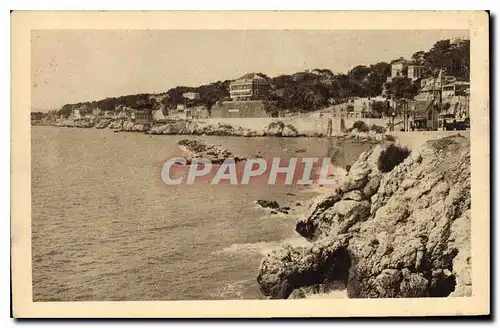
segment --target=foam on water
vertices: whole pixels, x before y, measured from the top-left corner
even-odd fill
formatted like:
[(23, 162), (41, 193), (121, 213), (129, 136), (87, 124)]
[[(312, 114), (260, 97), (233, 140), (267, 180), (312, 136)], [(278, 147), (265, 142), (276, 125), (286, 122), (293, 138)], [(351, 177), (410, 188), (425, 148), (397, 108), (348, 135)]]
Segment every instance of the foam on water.
[(213, 252), (216, 254), (256, 254), (265, 255), (272, 251), (281, 247), (285, 245), (289, 245), (295, 247), (305, 246), (311, 243), (302, 237), (297, 235), (286, 239), (282, 241), (276, 241), (248, 243), (234, 244), (220, 250)]

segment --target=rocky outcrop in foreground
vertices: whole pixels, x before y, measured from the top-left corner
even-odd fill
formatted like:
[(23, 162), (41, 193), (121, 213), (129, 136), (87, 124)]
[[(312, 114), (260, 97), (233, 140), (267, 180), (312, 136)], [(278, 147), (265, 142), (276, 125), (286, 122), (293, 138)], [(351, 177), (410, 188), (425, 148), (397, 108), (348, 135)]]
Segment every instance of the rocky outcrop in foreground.
[(298, 220), (295, 230), (309, 241), (306, 246), (296, 247), (287, 246), (269, 253), (262, 261), (257, 279), (262, 293), (271, 298), (301, 297), (315, 290), (326, 291), (330, 285), (340, 282), (345, 287), (350, 298), (425, 297), (471, 296), (470, 212), (471, 201), (470, 186), (470, 143), (465, 137), (455, 136), (427, 142), (421, 150), (412, 153), (389, 142), (385, 142), (362, 154), (351, 168), (347, 177), (337, 189), (316, 199), (304, 217)]

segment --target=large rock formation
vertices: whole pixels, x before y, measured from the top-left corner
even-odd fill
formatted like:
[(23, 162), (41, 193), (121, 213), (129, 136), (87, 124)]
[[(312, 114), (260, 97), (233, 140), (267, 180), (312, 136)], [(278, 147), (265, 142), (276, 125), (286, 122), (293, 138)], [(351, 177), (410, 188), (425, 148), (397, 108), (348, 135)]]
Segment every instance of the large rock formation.
[(456, 136), (427, 142), (420, 151), (411, 153), (387, 141), (362, 154), (352, 167), (347, 177), (335, 190), (316, 199), (304, 217), (300, 218), (296, 226), (296, 231), (310, 241), (309, 245), (295, 248), (288, 246), (267, 255), (262, 261), (257, 280), (264, 295), (273, 298), (287, 298), (296, 290), (319, 285), (324, 286), (335, 281), (344, 281), (349, 298), (466, 296), (471, 294), (470, 219), (470, 142), (464, 137)]

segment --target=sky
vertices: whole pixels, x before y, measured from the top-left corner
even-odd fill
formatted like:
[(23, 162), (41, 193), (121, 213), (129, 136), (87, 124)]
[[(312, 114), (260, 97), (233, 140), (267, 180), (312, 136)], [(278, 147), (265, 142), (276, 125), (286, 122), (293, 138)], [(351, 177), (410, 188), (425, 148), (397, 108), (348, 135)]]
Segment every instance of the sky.
[(308, 69), (327, 68), (335, 73), (346, 72), (354, 66), (374, 64), (383, 61), (389, 62), (400, 57), (410, 58), (413, 53), (421, 50), (428, 51), (436, 41), (457, 37), (469, 38), (468, 30), (261, 30), (34, 30), (32, 34), (31, 60), (32, 80), (31, 96), (32, 110), (58, 109), (65, 104), (140, 93), (160, 93), (178, 85), (193, 86), (236, 78), (250, 72), (262, 72), (272, 77), (282, 74), (290, 74)]

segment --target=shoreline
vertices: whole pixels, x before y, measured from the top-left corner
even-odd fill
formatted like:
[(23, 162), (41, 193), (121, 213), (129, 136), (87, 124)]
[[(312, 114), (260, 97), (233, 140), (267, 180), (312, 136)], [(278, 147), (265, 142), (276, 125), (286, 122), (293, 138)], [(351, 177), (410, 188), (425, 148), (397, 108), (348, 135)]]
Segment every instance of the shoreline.
[[(147, 128), (139, 127), (133, 129), (134, 125), (130, 128), (124, 129), (118, 126), (111, 123), (104, 127), (97, 124), (89, 125), (67, 125), (52, 123), (32, 123), (31, 126), (48, 126), (62, 128), (113, 130), (114, 133), (121, 133), (125, 132), (134, 133), (141, 133), (147, 135), (157, 135), (200, 136), (216, 136), (221, 137), (226, 136), (248, 138), (259, 138), (272, 137), (289, 139), (302, 138), (314, 138), (343, 140), (355, 143), (368, 143), (377, 144), (385, 140), (394, 141), (413, 150), (417, 150), (420, 147), (427, 141), (458, 134), (470, 139), (470, 129), (466, 130), (446, 131), (397, 131), (377, 133), (373, 131), (365, 132), (356, 131), (341, 133), (335, 133), (329, 136), (319, 133), (303, 133), (287, 134), (283, 135), (280, 131), (251, 131), (242, 128), (230, 126), (226, 124), (219, 124), (222, 128), (215, 127), (214, 125), (195, 124), (197, 128), (199, 125), (201, 129), (193, 128), (195, 129), (172, 129), (167, 132), (155, 130), (166, 125), (172, 125), (176, 124), (154, 124)], [(186, 121), (180, 121), (184, 124)]]

